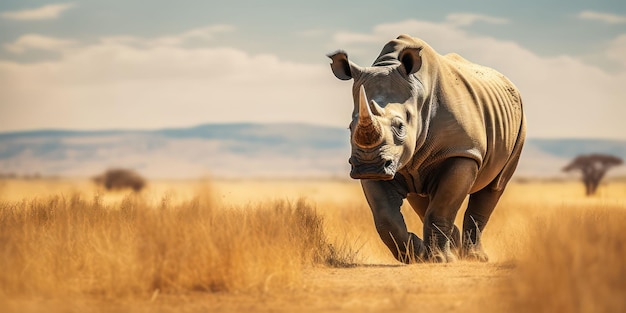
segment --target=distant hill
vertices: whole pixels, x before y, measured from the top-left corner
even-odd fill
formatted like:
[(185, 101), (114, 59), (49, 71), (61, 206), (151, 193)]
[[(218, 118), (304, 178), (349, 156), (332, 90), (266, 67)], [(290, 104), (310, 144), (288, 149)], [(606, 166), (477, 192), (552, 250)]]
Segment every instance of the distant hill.
[[(610, 154), (622, 158), (626, 163), (626, 140), (588, 139), (545, 139), (529, 138), (526, 142), (516, 174), (519, 176), (534, 177), (571, 177), (579, 173), (563, 173), (559, 171), (578, 155), (596, 153)], [(609, 176), (626, 176), (626, 166), (621, 166), (611, 170), (606, 174)]]
[[(238, 177), (348, 177), (349, 166), (347, 162), (350, 151), (348, 130), (341, 128), (296, 124), (242, 124), (209, 124), (186, 128), (176, 128), (145, 131), (127, 130), (89, 131), (44, 130), (4, 133), (0, 133), (0, 173), (14, 173), (20, 175), (91, 176), (110, 167), (125, 167), (132, 168), (151, 178)], [(518, 170), (517, 176), (564, 176), (559, 170), (576, 155), (590, 153), (608, 153), (626, 159), (626, 140), (554, 139), (528, 139)], [(613, 173), (626, 173), (626, 165), (619, 170)]]

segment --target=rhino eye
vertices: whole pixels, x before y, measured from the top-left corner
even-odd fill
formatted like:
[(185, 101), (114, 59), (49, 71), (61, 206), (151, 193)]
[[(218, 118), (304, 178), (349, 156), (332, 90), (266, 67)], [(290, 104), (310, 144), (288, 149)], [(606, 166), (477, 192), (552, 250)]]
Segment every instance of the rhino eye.
[(394, 118), (391, 124), (393, 133), (399, 138), (404, 138), (406, 135), (406, 126), (404, 122), (399, 118)]

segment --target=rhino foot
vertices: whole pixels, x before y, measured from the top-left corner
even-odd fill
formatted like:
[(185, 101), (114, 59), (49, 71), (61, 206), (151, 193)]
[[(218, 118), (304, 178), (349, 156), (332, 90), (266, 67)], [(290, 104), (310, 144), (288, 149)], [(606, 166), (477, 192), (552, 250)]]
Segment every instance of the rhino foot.
[(464, 235), (462, 239), (462, 245), (460, 251), (460, 258), (471, 261), (488, 262), (488, 256), (484, 251), (480, 239), (482, 234), (480, 230), (476, 226), (475, 232), (475, 236), (472, 236), (473, 231), (465, 231)]
[(457, 261), (458, 259), (455, 254), (451, 253), (439, 252), (432, 254), (429, 259), (431, 262), (436, 263), (449, 263)]
[(470, 261), (487, 262), (488, 262), (488, 256), (484, 251), (481, 245), (479, 243), (478, 245), (474, 244), (466, 244), (461, 251), (461, 255), (462, 259)]
[(437, 245), (431, 245), (428, 250), (428, 260), (434, 263), (447, 263), (454, 262), (458, 260), (458, 258), (451, 248), (451, 242), (447, 241), (441, 248)]
[(459, 259), (459, 243), (461, 242), (459, 229), (454, 224), (450, 230), (451, 231), (442, 231), (443, 227), (439, 227), (433, 224), (433, 227), (429, 229), (425, 229), (425, 233), (429, 234), (428, 239), (424, 240), (430, 244), (427, 247), (427, 260), (436, 263), (445, 263), (454, 262)]

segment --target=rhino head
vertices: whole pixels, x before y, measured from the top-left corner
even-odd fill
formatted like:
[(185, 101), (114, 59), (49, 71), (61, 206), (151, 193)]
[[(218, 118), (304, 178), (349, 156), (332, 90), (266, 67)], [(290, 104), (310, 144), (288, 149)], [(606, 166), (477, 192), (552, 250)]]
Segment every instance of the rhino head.
[(335, 76), (342, 80), (354, 79), (353, 89), (354, 107), (350, 124), (351, 140), (351, 155), (349, 162), (352, 168), (350, 176), (355, 179), (392, 180), (397, 171), (410, 162), (416, 147), (416, 141), (421, 124), (418, 114), (420, 106), (419, 102), (423, 96), (423, 87), (413, 74), (421, 69), (420, 49), (408, 48), (398, 52), (382, 53), (373, 67), (361, 67), (348, 60), (347, 54), (341, 50), (327, 56), (332, 59), (331, 68)]

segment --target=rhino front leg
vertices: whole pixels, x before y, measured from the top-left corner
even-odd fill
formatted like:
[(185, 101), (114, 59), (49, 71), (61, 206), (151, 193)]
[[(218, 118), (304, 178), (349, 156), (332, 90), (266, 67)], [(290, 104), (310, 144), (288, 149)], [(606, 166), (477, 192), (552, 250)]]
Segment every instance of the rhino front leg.
[(419, 237), (412, 233), (408, 232), (406, 224), (400, 210), (404, 198), (406, 194), (399, 189), (396, 181), (360, 180), (367, 200), (372, 212), (377, 231), (382, 240), (392, 253), (396, 259), (404, 263), (420, 262), (426, 260), (426, 248), (423, 242)]
[(424, 240), (428, 249), (428, 254), (430, 259), (435, 262), (448, 262), (455, 261), (457, 258), (453, 252), (458, 246), (459, 237), (458, 228), (453, 224), (458, 211), (462, 203), (469, 192), (476, 178), (478, 170), (478, 165), (474, 160), (466, 158), (452, 158), (445, 161), (442, 165), (441, 169), (436, 175), (437, 179), (430, 182), (429, 192), (432, 196), (424, 218)]

